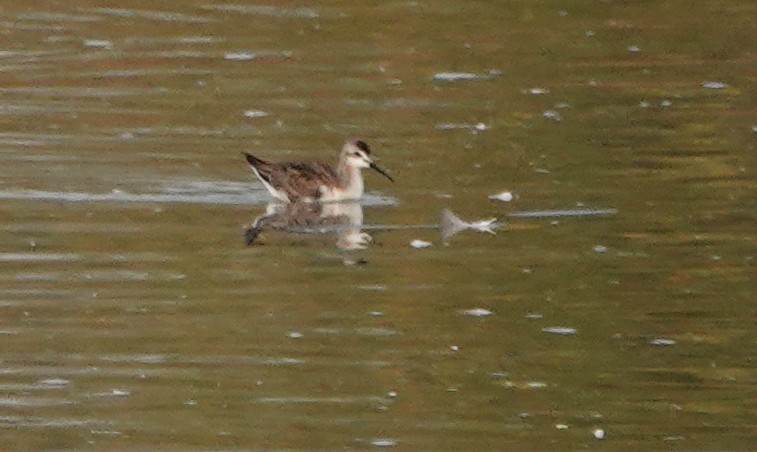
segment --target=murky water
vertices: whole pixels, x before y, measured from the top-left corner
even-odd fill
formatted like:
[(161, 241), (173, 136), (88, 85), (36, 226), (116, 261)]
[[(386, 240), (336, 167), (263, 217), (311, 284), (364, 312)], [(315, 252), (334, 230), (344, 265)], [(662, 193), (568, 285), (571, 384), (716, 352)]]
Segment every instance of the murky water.
[[(325, 449), (386, 447), (407, 450), (568, 450), (604, 446), (616, 449), (749, 449), (757, 440), (754, 283), (755, 211), (755, 5), (751, 1), (712, 2), (391, 2), (355, 5), (351, 2), (265, 4), (133, 1), (122, 7), (96, 2), (5, 2), (1, 5), (0, 92), (0, 448)], [(266, 212), (267, 194), (250, 175), (240, 153), (245, 150), (269, 159), (332, 158), (349, 135), (367, 140), (397, 183), (367, 173), (369, 194), (360, 206), (312, 212), (289, 233), (279, 217), (247, 247), (245, 229)], [(499, 218), (496, 236), (467, 229), (444, 240), (436, 226), (445, 207), (467, 221)], [(341, 229), (320, 228), (323, 218), (338, 219)], [(488, 198), (505, 190), (514, 195), (510, 203)]]

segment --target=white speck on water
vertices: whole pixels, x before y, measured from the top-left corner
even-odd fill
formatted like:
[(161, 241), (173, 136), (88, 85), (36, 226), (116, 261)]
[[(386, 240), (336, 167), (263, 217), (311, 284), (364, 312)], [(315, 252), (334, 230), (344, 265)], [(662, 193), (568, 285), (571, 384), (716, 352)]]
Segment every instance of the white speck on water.
[(294, 331), (287, 333), (287, 337), (291, 338), (296, 339), (304, 337), (303, 333), (295, 331)]
[(553, 120), (558, 122), (563, 120), (562, 115), (558, 112), (554, 110), (547, 110), (542, 113), (542, 116), (547, 119)]
[(502, 192), (492, 195), (488, 197), (489, 199), (501, 201), (505, 202), (509, 202), (513, 200), (513, 194), (509, 191), (502, 191)]
[(414, 248), (419, 249), (427, 248), (432, 246), (432, 243), (427, 241), (417, 239), (410, 241), (410, 246)]
[(555, 424), (555, 428), (559, 430), (566, 430), (570, 427), (566, 424)]
[(702, 83), (702, 87), (708, 89), (724, 89), (728, 87), (729, 86), (725, 83), (718, 81), (706, 81)]
[(458, 392), (458, 388), (454, 387), (449, 387), (448, 389), (447, 387), (447, 392), (454, 393), (454, 392)]
[(606, 246), (602, 245), (597, 245), (593, 247), (592, 250), (597, 253), (604, 253), (608, 251), (608, 249)]
[(527, 381), (526, 386), (531, 389), (541, 389), (547, 387), (547, 384), (543, 382), (533, 381), (535, 382), (528, 382)]
[(52, 378), (50, 379), (46, 379), (39, 382), (42, 385), (53, 387), (61, 387), (69, 384), (69, 380), (57, 378)]
[(542, 332), (553, 334), (564, 335), (572, 335), (577, 333), (576, 329), (568, 327), (557, 326), (555, 327), (548, 327), (542, 328)]
[(455, 345), (454, 345), (450, 346), (450, 348), (451, 350), (456, 352), (459, 351), (459, 346)]
[(636, 53), (641, 52), (641, 48), (637, 45), (632, 45), (627, 47), (627, 51), (631, 53)]
[(489, 316), (493, 314), (493, 312), (487, 309), (481, 308), (471, 308), (473, 309), (469, 309), (460, 311), (461, 314), (466, 316), (477, 317), (484, 317)]
[(266, 117), (270, 114), (266, 112), (261, 110), (248, 110), (243, 113), (245, 117), (250, 118), (257, 118)]
[(672, 436), (667, 436), (663, 438), (663, 441), (680, 441), (685, 439), (686, 438), (682, 435), (670, 435)]
[(387, 396), (391, 398), (394, 398), (398, 397), (398, 393), (394, 391), (391, 391), (387, 393)]
[(665, 108), (672, 106), (672, 101), (665, 99), (660, 102), (660, 106), (663, 107), (667, 107)]
[(490, 71), (489, 73), (485, 74), (472, 73), (464, 72), (442, 72), (434, 74), (432, 77), (433, 80), (444, 81), (460, 81), (475, 80), (486, 79), (495, 74)]
[(132, 391), (127, 390), (117, 389), (113, 389), (110, 394), (111, 395), (117, 397), (125, 397), (130, 395)]
[(380, 317), (384, 315), (384, 313), (379, 311), (372, 311), (368, 313), (368, 314), (374, 317)]
[(108, 40), (92, 39), (88, 39), (90, 40), (85, 40), (83, 41), (83, 45), (87, 47), (104, 48), (108, 48), (112, 47), (112, 42)]
[(399, 443), (395, 440), (390, 438), (376, 438), (378, 439), (373, 439), (370, 444), (376, 447), (392, 447), (397, 445)]
[(605, 437), (605, 431), (602, 429), (597, 428), (592, 431), (593, 436), (597, 439), (604, 439)]
[(543, 318), (543, 315), (539, 313), (534, 312), (532, 313), (527, 313), (525, 316), (525, 318), (534, 320)]
[(527, 92), (528, 94), (537, 95), (545, 95), (550, 93), (550, 90), (546, 88), (540, 88), (536, 87), (534, 88), (530, 88)]
[(478, 123), (474, 125), (474, 129), (479, 131), (483, 131), (488, 130), (488, 128), (490, 127), (483, 123)]
[(676, 344), (677, 342), (674, 340), (666, 338), (656, 338), (648, 342), (652, 345), (659, 346), (671, 346)]
[(231, 61), (247, 61), (251, 60), (255, 58), (255, 54), (248, 52), (229, 52), (224, 55), (224, 59)]

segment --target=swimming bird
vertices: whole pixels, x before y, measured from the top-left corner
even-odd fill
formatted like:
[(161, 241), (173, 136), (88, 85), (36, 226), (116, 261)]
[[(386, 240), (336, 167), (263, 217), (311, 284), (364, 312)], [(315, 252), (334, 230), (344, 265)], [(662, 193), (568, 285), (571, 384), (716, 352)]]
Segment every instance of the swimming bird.
[(370, 147), (364, 141), (357, 139), (350, 139), (343, 145), (336, 168), (321, 162), (267, 162), (248, 153), (243, 153), (253, 172), (273, 197), (285, 202), (310, 201), (328, 202), (360, 199), (364, 191), (364, 184), (361, 172), (362, 168), (372, 168), (393, 182), (392, 177), (372, 161)]

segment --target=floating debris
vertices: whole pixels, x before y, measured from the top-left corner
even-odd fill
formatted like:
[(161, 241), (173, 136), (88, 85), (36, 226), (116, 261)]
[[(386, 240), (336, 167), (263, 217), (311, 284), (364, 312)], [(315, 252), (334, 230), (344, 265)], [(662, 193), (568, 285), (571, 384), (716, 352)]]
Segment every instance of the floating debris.
[(410, 246), (414, 248), (419, 249), (427, 248), (432, 246), (432, 243), (427, 241), (417, 239), (410, 241)]
[(301, 332), (293, 331), (288, 333), (287, 332), (287, 337), (291, 338), (296, 339), (304, 337), (304, 336)]
[(553, 120), (559, 122), (563, 120), (562, 115), (558, 112), (554, 110), (547, 110), (542, 113), (542, 116), (547, 119)]
[(600, 440), (605, 438), (605, 432), (603, 429), (597, 428), (592, 431), (593, 436), (597, 439), (601, 439)]
[(398, 444), (396, 440), (388, 438), (379, 438), (372, 440), (370, 444), (376, 447), (392, 447)]
[(83, 41), (83, 45), (87, 47), (102, 48), (111, 48), (112, 46), (112, 42), (108, 40), (90, 39), (89, 40), (85, 40)]
[(450, 346), (450, 350), (455, 352), (459, 351), (459, 346), (455, 345), (451, 345), (453, 346)]
[(532, 382), (527, 382), (525, 386), (531, 389), (540, 389), (544, 388), (548, 386), (547, 384), (543, 382), (534, 381)]
[(248, 52), (229, 52), (224, 55), (224, 60), (235, 61), (247, 61), (251, 60), (255, 58), (255, 54)]
[(725, 83), (717, 81), (706, 81), (701, 84), (703, 88), (710, 89), (724, 89), (728, 87), (729, 86)]
[(482, 220), (470, 223), (465, 221), (460, 218), (449, 209), (444, 209), (442, 212), (440, 222), (440, 228), (444, 241), (461, 231), (468, 229), (472, 229), (481, 232), (486, 232), (495, 235), (494, 229), (495, 229), (501, 225), (495, 217), (487, 220)]
[(494, 200), (502, 201), (505, 202), (509, 202), (513, 200), (514, 198), (513, 194), (509, 191), (503, 191), (494, 195), (491, 195), (487, 198)]
[(484, 317), (489, 316), (493, 314), (493, 312), (487, 309), (481, 308), (472, 308), (474, 309), (469, 309), (460, 311), (461, 314), (466, 316), (477, 317)]
[(542, 332), (553, 334), (564, 335), (572, 335), (577, 333), (576, 329), (568, 327), (562, 327), (558, 326), (556, 327), (548, 327), (542, 328)]
[(432, 77), (433, 80), (442, 81), (458, 81), (479, 80), (491, 78), (492, 75), (498, 75), (500, 71), (492, 70), (482, 74), (477, 73), (461, 72), (442, 72), (434, 74)]
[(604, 253), (608, 251), (608, 249), (606, 246), (602, 245), (597, 245), (592, 248), (594, 252), (599, 253)]
[(527, 89), (526, 93), (534, 95), (545, 95), (550, 93), (550, 90), (546, 88), (532, 88), (528, 90)]
[(555, 424), (555, 428), (559, 430), (566, 430), (570, 427), (566, 424)]
[(248, 110), (243, 113), (245, 117), (250, 118), (259, 118), (269, 116), (269, 113), (266, 112), (261, 110)]
[(664, 338), (656, 338), (648, 342), (652, 345), (659, 346), (671, 346), (676, 344), (677, 343), (675, 340)]

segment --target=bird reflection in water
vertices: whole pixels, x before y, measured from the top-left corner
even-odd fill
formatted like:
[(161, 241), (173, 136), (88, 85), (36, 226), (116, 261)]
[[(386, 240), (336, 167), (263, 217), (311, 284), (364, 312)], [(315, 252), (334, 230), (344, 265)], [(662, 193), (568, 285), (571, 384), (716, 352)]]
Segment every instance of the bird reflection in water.
[(363, 213), (361, 203), (354, 201), (321, 203), (301, 202), (283, 204), (279, 203), (269, 203), (266, 208), (266, 213), (258, 217), (246, 228), (244, 233), (245, 241), (248, 246), (257, 243), (260, 235), (265, 231), (276, 231), (300, 234), (313, 234), (334, 233), (337, 237), (337, 247), (343, 250), (354, 250), (365, 249), (372, 241), (371, 236), (361, 230), (363, 223)]

